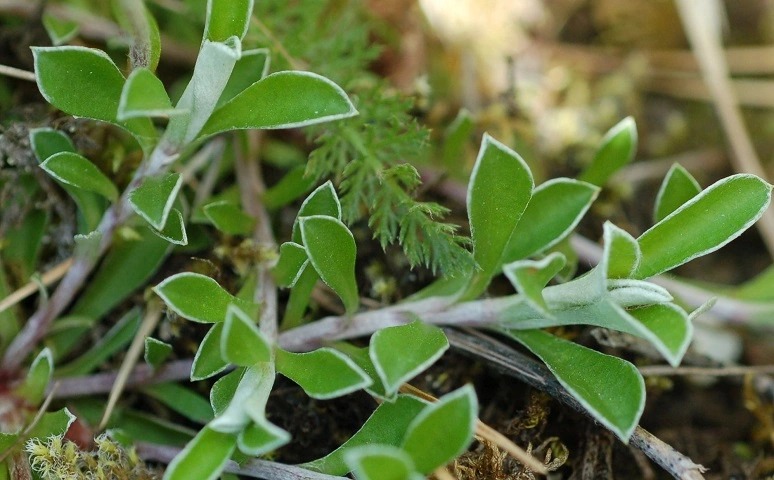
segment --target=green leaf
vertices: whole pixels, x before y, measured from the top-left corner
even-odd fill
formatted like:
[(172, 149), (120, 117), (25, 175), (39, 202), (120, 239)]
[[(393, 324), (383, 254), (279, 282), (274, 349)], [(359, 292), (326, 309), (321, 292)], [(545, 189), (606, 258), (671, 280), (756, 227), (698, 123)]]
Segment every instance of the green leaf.
[(79, 31), (79, 25), (76, 21), (59, 19), (47, 12), (44, 12), (42, 18), (42, 23), (53, 45), (58, 46), (65, 44), (75, 37)]
[(388, 395), (381, 379), (369, 355), (370, 347), (358, 347), (346, 342), (338, 342), (332, 347), (348, 356), (362, 371), (366, 373), (373, 383), (364, 389), (369, 394), (379, 399), (393, 401), (395, 397)]
[(165, 224), (162, 230), (151, 229), (152, 232), (167, 241), (173, 244), (183, 246), (188, 245), (188, 238), (182, 213), (177, 208), (172, 208)]
[(473, 117), (469, 111), (463, 108), (458, 113), (453, 122), (449, 125), (444, 134), (444, 139), (442, 152), (443, 165), (452, 172), (465, 162), (466, 147), (471, 137), (475, 124)]
[(348, 451), (344, 457), (347, 464), (357, 480), (421, 480), (426, 477), (415, 471), (413, 462), (410, 456), (402, 450), (390, 445), (367, 445)]
[(240, 309), (232, 304), (228, 308), (221, 338), (221, 355), (224, 360), (239, 366), (251, 366), (259, 362), (266, 362), (271, 360), (272, 348), (269, 342), (261, 333), (253, 321)]
[(237, 441), (236, 435), (213, 430), (209, 427), (204, 427), (170, 463), (164, 475), (164, 480), (189, 480), (194, 478), (204, 480), (214, 480), (218, 477), (229, 460), (236, 447)]
[(422, 473), (427, 474), (451, 461), (466, 450), (472, 441), (478, 414), (478, 405), (474, 389), (471, 385), (467, 385), (440, 398), (439, 401), (426, 407), (412, 422), (408, 427), (402, 447), (413, 460), (417, 470)]
[(218, 101), (216, 109), (228, 102), (251, 85), (265, 77), (268, 73), (270, 64), (270, 53), (268, 49), (264, 48), (243, 51), (241, 56), (234, 66), (232, 73)]
[(119, 100), (124, 83), (124, 77), (108, 55), (100, 50), (76, 46), (64, 46), (60, 47), (32, 47), (38, 86), (46, 101), (68, 114), (115, 123)]
[(57, 367), (55, 373), (57, 377), (85, 375), (102, 365), (107, 359), (130, 343), (136, 334), (141, 317), (140, 309), (134, 308), (127, 313), (86, 352), (67, 364)]
[(500, 267), (502, 257), (514, 230), (530, 200), (534, 184), (529, 168), (517, 153), (485, 134), (468, 186), (467, 208), (473, 245), (473, 256), (481, 270), (475, 274), (466, 297), (476, 297), (485, 290), (491, 278)]
[(257, 423), (265, 426), (268, 422), (265, 417), (265, 407), (275, 380), (275, 371), (273, 362), (261, 362), (245, 370), (226, 408), (210, 423), (210, 427), (218, 431), (239, 433), (252, 423)]
[(606, 269), (606, 278), (627, 278), (635, 272), (641, 259), (641, 254), (639, 246), (636, 240), (624, 230), (607, 221), (603, 226), (604, 232), (604, 249), (603, 258), (600, 268)]
[(213, 42), (205, 39), (199, 52), (192, 77), (176, 106), (180, 110), (186, 111), (185, 114), (177, 115), (171, 118), (167, 128), (166, 134), (171, 143), (180, 147), (191, 143), (197, 136), (212, 114), (232, 72), (234, 66), (241, 54), (241, 44), (238, 38), (232, 37), (222, 42)]
[(692, 339), (693, 325), (688, 315), (680, 308), (673, 304), (667, 303), (654, 305), (629, 310), (626, 312), (641, 322), (646, 329), (652, 332), (656, 337), (660, 339), (664, 346), (659, 349), (673, 367), (678, 367)]
[(529, 257), (553, 247), (573, 230), (584, 216), (596, 198), (600, 189), (593, 185), (575, 180), (561, 178), (549, 180), (536, 187), (529, 202), (506, 247), (502, 262), (507, 263)]
[(210, 403), (216, 416), (222, 415), (229, 405), (232, 400), (246, 369), (242, 368), (237, 368), (216, 381), (210, 391)]
[(233, 304), (243, 309), (251, 315), (256, 311), (254, 306), (235, 297), (226, 291), (212, 278), (199, 274), (188, 272), (184, 272), (169, 277), (152, 289), (157, 293), (174, 312), (187, 319), (202, 323), (214, 323), (223, 322), (226, 318), (229, 305)]
[(95, 262), (99, 256), (100, 245), (102, 240), (102, 234), (98, 229), (87, 234), (78, 234), (74, 236), (74, 242), (75, 246), (74, 251), (74, 256), (78, 258), (88, 258)]
[(701, 188), (699, 184), (691, 174), (679, 164), (674, 163), (666, 175), (661, 185), (657, 195), (654, 210), (654, 222), (658, 222), (662, 220), (681, 206), (701, 192)]
[(208, 401), (196, 393), (180, 385), (173, 383), (162, 383), (154, 385), (148, 386), (142, 389), (143, 393), (159, 401), (172, 410), (195, 422), (203, 424), (213, 419), (213, 411)]
[(560, 252), (555, 252), (538, 261), (522, 260), (504, 265), (503, 272), (517, 291), (523, 295), (532, 308), (547, 317), (551, 316), (548, 305), (543, 297), (542, 291), (549, 281), (559, 273), (566, 263), (566, 258)]
[(131, 73), (124, 84), (118, 107), (117, 116), (118, 120), (125, 120), (137, 117), (160, 117), (165, 118), (171, 115), (185, 113), (172, 107), (169, 97), (162, 82), (148, 68), (136, 68)]
[(256, 219), (246, 214), (237, 206), (225, 201), (220, 202), (213, 202), (208, 204), (203, 207), (203, 211), (206, 216), (218, 230), (230, 235), (247, 235), (253, 232), (256, 221)]
[(636, 368), (630, 363), (619, 358), (603, 354), (552, 335), (541, 330), (504, 330), (504, 332), (525, 346), (541, 359), (569, 393), (574, 396), (594, 418), (616, 434), (626, 444), (637, 424), (644, 408), (645, 396), (644, 381)]
[(129, 194), (129, 202), (134, 210), (151, 225), (154, 229), (159, 230), (163, 229), (178, 193), (182, 185), (182, 178), (180, 174), (172, 173), (162, 177), (150, 177), (145, 179), (143, 183)]
[(407, 428), (420, 412), (427, 407), (429, 403), (409, 395), (399, 395), (394, 402), (385, 402), (379, 405), (374, 412), (359, 430), (342, 445), (326, 456), (300, 466), (329, 475), (344, 475), (350, 471), (344, 459), (348, 452), (365, 445), (384, 444), (399, 447), (403, 440)]
[(306, 169), (306, 165), (299, 165), (288, 172), (274, 185), (265, 191), (263, 199), (264, 204), (268, 210), (274, 210), (291, 203), (309, 191), (316, 183), (314, 177), (305, 175)]
[(145, 337), (144, 361), (154, 369), (158, 369), (166, 360), (173, 351), (173, 347), (167, 343), (152, 337)]
[(216, 42), (222, 42), (233, 36), (237, 37), (241, 40), (246, 34), (253, 8), (253, 0), (208, 0), (207, 5), (204, 39)]
[(613, 174), (632, 160), (636, 152), (638, 140), (636, 126), (633, 117), (626, 117), (608, 131), (604, 137), (591, 163), (577, 179), (599, 186), (604, 185)]
[(369, 352), (370, 358), (385, 388), (386, 395), (391, 396), (396, 393), (401, 385), (426, 369), (441, 357), (449, 346), (446, 337), (439, 327), (423, 323), (421, 320), (416, 320), (410, 324), (380, 329), (371, 337)]
[(292, 241), (299, 244), (302, 242), (300, 227), (300, 220), (305, 217), (319, 215), (332, 217), (341, 220), (342, 211), (340, 202), (332, 183), (333, 182), (327, 181), (318, 187), (305, 199), (300, 208), (293, 226), (292, 237)]
[(282, 320), (282, 326), (284, 330), (300, 326), (303, 322), (304, 314), (309, 303), (312, 293), (320, 278), (317, 272), (311, 264), (309, 262), (301, 268), (301, 272), (291, 290)]
[(118, 197), (118, 191), (114, 184), (88, 159), (76, 153), (68, 152), (60, 152), (49, 157), (39, 166), (51, 176), (60, 182), (80, 188), (84, 190), (97, 193), (112, 201), (116, 201)]
[(44, 348), (37, 356), (30, 367), (23, 383), (14, 389), (14, 394), (25, 399), (28, 402), (33, 405), (39, 404), (44, 398), (46, 389), (50, 381), (54, 367), (52, 353), (49, 348)]
[(36, 128), (30, 130), (29, 136), (31, 148), (40, 162), (44, 161), (54, 154), (65, 152), (76, 153), (76, 149), (68, 136), (60, 131), (49, 128)]
[(57, 411), (44, 413), (38, 422), (28, 434), (30, 438), (38, 438), (45, 439), (51, 436), (57, 436), (64, 435), (77, 417), (71, 413), (67, 408), (63, 408)]
[(169, 243), (152, 234), (150, 228), (140, 227), (134, 231), (135, 235), (127, 238), (119, 234), (115, 236), (112, 246), (101, 263), (96, 273), (86, 287), (71, 313), (86, 316), (97, 320), (117, 305), (138, 288), (144, 285), (162, 264), (169, 251)]
[(642, 279), (662, 273), (685, 263), (696, 257), (715, 251), (731, 241), (758, 220), (770, 203), (771, 197), (771, 186), (760, 178), (747, 174), (737, 174), (718, 181), (696, 196), (641, 235), (638, 240), (642, 256), (639, 266), (633, 276)]
[(288, 443), (291, 438), (288, 432), (267, 421), (249, 423), (239, 434), (238, 441), (238, 447), (240, 451), (247, 455), (254, 456), (262, 455), (272, 451)]
[(308, 262), (308, 256), (305, 248), (297, 243), (289, 242), (285, 242), (280, 247), (278, 260), (272, 272), (279, 287), (293, 287), (298, 280)]
[(59, 47), (32, 47), (37, 81), (42, 96), (55, 107), (71, 115), (105, 121), (116, 124), (133, 133), (145, 151), (156, 141), (157, 133), (151, 121), (145, 117), (123, 122), (118, 121), (117, 116), (118, 107), (125, 80), (122, 74), (106, 53), (100, 50), (77, 46), (61, 46)]
[(253, 84), (214, 112), (200, 134), (207, 135), (237, 129), (279, 129), (300, 127), (355, 116), (357, 111), (343, 90), (337, 85), (326, 78), (309, 72), (291, 71), (272, 74)]
[(371, 384), (370, 378), (355, 363), (342, 353), (329, 348), (323, 348), (307, 353), (291, 353), (277, 348), (276, 355), (277, 371), (301, 386), (310, 397), (318, 399), (327, 399), (339, 397), (367, 387)]
[(329, 216), (315, 215), (303, 218), (300, 222), (300, 228), (303, 242), (312, 265), (323, 281), (335, 291), (342, 300), (348, 313), (353, 314), (359, 307), (359, 298), (355, 276), (356, 246), (355, 239), (347, 227), (339, 220)]
[(223, 328), (223, 323), (217, 323), (212, 326), (199, 345), (193, 361), (190, 377), (191, 381), (197, 381), (206, 379), (215, 375), (225, 370), (230, 364), (222, 358), (220, 351), (220, 347)]

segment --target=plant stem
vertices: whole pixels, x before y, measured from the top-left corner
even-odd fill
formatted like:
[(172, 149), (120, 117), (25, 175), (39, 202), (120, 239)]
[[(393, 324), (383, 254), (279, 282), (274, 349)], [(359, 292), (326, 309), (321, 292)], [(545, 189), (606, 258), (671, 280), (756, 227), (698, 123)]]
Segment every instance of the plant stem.
[(116, 229), (134, 214), (129, 202), (129, 194), (144, 182), (146, 178), (159, 174), (166, 170), (177, 157), (179, 149), (162, 138), (149, 156), (140, 164), (131, 181), (116, 203), (106, 211), (97, 229), (102, 236), (97, 251), (84, 251), (73, 258), (73, 263), (48, 301), (42, 303), (8, 347), (0, 364), (0, 368), (6, 376), (15, 376), (20, 366), (47, 332), (50, 325), (72, 301), (99, 260), (104, 255), (111, 243)]

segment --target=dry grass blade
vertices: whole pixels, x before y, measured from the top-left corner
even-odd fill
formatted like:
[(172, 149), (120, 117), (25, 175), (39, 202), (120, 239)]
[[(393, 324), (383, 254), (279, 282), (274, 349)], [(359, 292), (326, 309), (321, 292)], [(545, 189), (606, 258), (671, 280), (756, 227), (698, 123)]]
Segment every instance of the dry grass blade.
[[(508, 453), (515, 459), (536, 473), (547, 475), (548, 472), (542, 462), (531, 455), (503, 435), (481, 421), (477, 419), (476, 430), (476, 437), (490, 442)], [(431, 402), (436, 402), (437, 398), (419, 389), (408, 384), (404, 384), (399, 391), (410, 394)]]
[[(676, 4), (688, 38), (699, 63), (703, 77), (710, 91), (719, 114), (722, 124), (733, 150), (734, 167), (737, 171), (754, 174), (762, 178), (766, 177), (743, 121), (738, 105), (738, 101), (734, 94), (720, 39), (720, 18), (723, 6), (716, 0), (677, 0)], [(770, 254), (774, 257), (774, 210), (767, 210), (757, 224)]]
[(150, 304), (141, 324), (126, 354), (112, 387), (102, 420), (101, 421), (98, 430), (104, 429), (120, 396), (124, 389), (144, 346), (145, 337), (149, 335), (153, 331), (161, 316), (161, 310), (160, 305), (154, 302)]
[[(0, 312), (2, 312), (38, 291), (39, 283), (35, 282), (29, 282), (0, 301)], [(40, 279), (43, 285), (48, 286), (62, 278), (67, 271), (72, 265), (74, 259), (70, 258), (62, 262), (43, 274)]]

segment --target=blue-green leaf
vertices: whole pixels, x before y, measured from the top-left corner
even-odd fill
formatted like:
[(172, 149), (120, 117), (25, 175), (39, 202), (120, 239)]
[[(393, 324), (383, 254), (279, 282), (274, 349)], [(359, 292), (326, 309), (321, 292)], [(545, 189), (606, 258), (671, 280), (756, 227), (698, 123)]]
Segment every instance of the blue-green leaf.
[(162, 177), (154, 177), (146, 178), (143, 183), (129, 194), (129, 202), (135, 211), (151, 225), (154, 229), (159, 230), (163, 229), (178, 193), (182, 185), (182, 177), (176, 173), (172, 173)]
[(417, 470), (422, 473), (427, 474), (451, 461), (466, 450), (472, 441), (478, 416), (478, 404), (474, 389), (469, 384), (442, 397), (436, 402), (423, 409), (408, 427), (402, 447), (413, 460)]
[(684, 204), (640, 236), (637, 240), (643, 256), (633, 277), (643, 279), (670, 270), (695, 258), (717, 250), (737, 237), (759, 219), (769, 205), (771, 198), (771, 185), (756, 176), (747, 174), (737, 174), (720, 180)]
[(342, 300), (348, 313), (353, 314), (359, 307), (359, 298), (355, 275), (356, 247), (355, 239), (347, 227), (338, 219), (331, 217), (318, 215), (301, 218), (300, 227), (303, 242), (312, 265), (323, 281), (335, 291)]
[(661, 185), (657, 195), (654, 210), (654, 222), (659, 222), (676, 210), (682, 205), (697, 195), (701, 192), (701, 188), (699, 184), (689, 172), (675, 162), (667, 173)]
[(626, 117), (610, 129), (603, 138), (592, 162), (577, 179), (602, 187), (614, 173), (627, 164), (633, 159), (637, 149), (637, 134), (636, 125), (632, 117)]
[(438, 327), (424, 323), (418, 319), (407, 325), (379, 329), (371, 338), (369, 350), (369, 356), (385, 388), (385, 392), (388, 397), (396, 393), (401, 385), (426, 369), (441, 357), (449, 345), (445, 335)]
[(474, 297), (483, 292), (494, 274), (500, 267), (503, 255), (514, 230), (530, 200), (534, 184), (529, 168), (517, 153), (486, 134), (484, 138), (468, 185), (467, 208), (474, 248), (473, 252), (474, 258), (481, 270), (474, 274), (467, 296)]
[(276, 353), (277, 371), (301, 386), (310, 397), (320, 399), (329, 399), (345, 395), (364, 388), (371, 384), (370, 378), (355, 363), (342, 353), (329, 348), (323, 348), (307, 353), (293, 353), (278, 349)]
[(207, 135), (237, 129), (275, 129), (300, 127), (333, 120), (351, 117), (358, 113), (344, 91), (337, 85), (326, 78), (309, 72), (287, 71), (272, 74), (253, 84), (214, 112), (200, 134)]
[(103, 174), (91, 161), (79, 154), (65, 151), (50, 156), (40, 165), (48, 174), (60, 182), (80, 188), (84, 190), (97, 193), (112, 201), (118, 199), (118, 190), (108, 177)]
[(522, 260), (503, 265), (503, 272), (517, 291), (522, 294), (530, 305), (544, 316), (550, 317), (549, 308), (542, 294), (543, 289), (551, 279), (559, 273), (566, 263), (566, 258), (560, 252), (555, 252), (538, 261)]
[(644, 381), (636, 368), (630, 363), (616, 357), (606, 355), (552, 335), (541, 330), (504, 330), (504, 332), (528, 348), (544, 362), (557, 379), (581, 404), (593, 417), (616, 434), (623, 442), (627, 442), (637, 424), (644, 408), (645, 396)]

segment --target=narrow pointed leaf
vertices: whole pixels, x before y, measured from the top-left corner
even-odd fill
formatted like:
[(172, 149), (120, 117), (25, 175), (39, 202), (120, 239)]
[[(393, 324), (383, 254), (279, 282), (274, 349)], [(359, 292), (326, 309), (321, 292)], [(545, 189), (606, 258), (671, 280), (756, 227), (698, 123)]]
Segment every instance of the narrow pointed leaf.
[(759, 219), (771, 201), (771, 186), (760, 178), (747, 174), (738, 174), (720, 180), (690, 200), (640, 236), (638, 241), (643, 257), (633, 277), (637, 278), (647, 278), (669, 270), (685, 263), (696, 257), (715, 251), (737, 237)]
[(205, 31), (204, 35), (205, 39), (212, 41), (224, 41), (233, 36), (242, 39), (246, 34), (253, 8), (253, 0), (208, 0), (206, 14)]
[(637, 241), (627, 232), (611, 223), (607, 221), (604, 225), (604, 249), (602, 265), (606, 270), (606, 274), (607, 278), (627, 278), (635, 272), (642, 256)]
[(145, 362), (154, 369), (159, 368), (166, 360), (172, 352), (173, 349), (171, 345), (167, 343), (152, 337), (146, 337), (145, 341), (144, 358)]
[(131, 73), (124, 84), (118, 107), (117, 118), (121, 120), (138, 117), (166, 117), (184, 112), (174, 109), (162, 82), (148, 68), (136, 68)]
[(143, 183), (129, 194), (129, 202), (134, 210), (157, 230), (163, 229), (178, 193), (182, 185), (182, 178), (178, 173), (173, 173), (162, 177), (150, 177), (145, 179)]
[(60, 152), (49, 157), (40, 165), (50, 176), (63, 183), (91, 192), (97, 193), (112, 201), (116, 200), (118, 196), (118, 191), (114, 184), (88, 159), (76, 153), (68, 152)]
[(577, 179), (602, 187), (614, 173), (624, 166), (632, 161), (636, 152), (638, 140), (636, 126), (632, 117), (626, 117), (607, 132), (591, 163)]
[(14, 394), (27, 400), (30, 404), (37, 405), (43, 400), (46, 389), (50, 381), (54, 367), (52, 353), (49, 348), (44, 348), (37, 356), (30, 367), (23, 383), (14, 389)]
[(270, 210), (275, 210), (296, 200), (311, 190), (316, 183), (313, 177), (305, 175), (306, 169), (306, 165), (299, 165), (289, 171), (275, 184), (266, 190), (263, 199), (266, 208)]
[(203, 207), (203, 211), (205, 215), (213, 224), (219, 230), (230, 235), (248, 235), (252, 232), (256, 222), (256, 219), (248, 215), (235, 205), (224, 201), (222, 202), (213, 202), (208, 204)]
[(172, 208), (163, 229), (159, 230), (151, 229), (152, 232), (171, 243), (177, 245), (184, 246), (188, 245), (188, 238), (182, 213), (178, 209)]
[(557, 379), (587, 410), (594, 418), (615, 433), (623, 442), (627, 442), (637, 424), (644, 408), (645, 396), (644, 381), (636, 368), (630, 363), (619, 358), (603, 354), (552, 335), (541, 330), (505, 330), (505, 333), (524, 345), (542, 360)]
[(361, 389), (370, 385), (372, 380), (355, 363), (342, 353), (329, 348), (323, 348), (307, 353), (293, 353), (278, 349), (276, 353), (277, 371), (301, 386), (310, 397), (320, 399), (329, 399), (345, 395)]
[(300, 326), (303, 322), (305, 312), (309, 304), (312, 292), (320, 279), (320, 277), (315, 269), (311, 264), (311, 262), (307, 262), (303, 267), (291, 290), (282, 320), (282, 325), (283, 329), (288, 329)]
[(212, 278), (197, 273), (184, 272), (169, 277), (155, 287), (153, 289), (175, 313), (189, 320), (204, 323), (216, 323), (225, 321), (229, 305), (234, 304), (245, 310), (250, 315), (255, 313), (255, 308), (227, 292)]
[(359, 298), (355, 276), (356, 246), (355, 239), (347, 227), (339, 220), (331, 217), (317, 215), (303, 218), (300, 222), (300, 228), (302, 235), (302, 239), (311, 263), (323, 281), (335, 291), (342, 300), (348, 313), (354, 313), (359, 305)]
[(254, 456), (262, 455), (272, 451), (288, 443), (291, 438), (290, 434), (286, 431), (267, 421), (250, 423), (238, 436), (238, 447), (241, 452), (247, 455)]
[(470, 296), (476, 296), (484, 290), (500, 265), (501, 260), (513, 232), (530, 200), (534, 184), (529, 168), (519, 155), (487, 134), (484, 138), (468, 185), (467, 208), (474, 248), (473, 255), (481, 270), (474, 275), (471, 288)]
[(466, 450), (472, 441), (478, 414), (478, 405), (474, 389), (471, 385), (467, 385), (440, 398), (439, 401), (426, 407), (412, 422), (407, 430), (402, 449), (408, 453), (419, 472), (427, 474), (451, 461)]
[(523, 295), (532, 307), (546, 316), (550, 316), (548, 305), (543, 297), (542, 291), (551, 279), (559, 273), (566, 263), (566, 258), (561, 253), (555, 252), (538, 261), (522, 260), (506, 264), (503, 268), (503, 272), (517, 291)]
[(654, 211), (654, 222), (659, 222), (676, 210), (682, 205), (697, 195), (701, 192), (701, 188), (699, 184), (691, 174), (684, 167), (674, 163), (666, 175), (661, 185), (657, 195)]
[(240, 309), (229, 304), (221, 338), (221, 355), (224, 360), (239, 366), (251, 366), (259, 362), (266, 362), (271, 360), (271, 346), (252, 320)]
[(400, 394), (394, 402), (385, 402), (378, 406), (374, 412), (359, 430), (342, 445), (326, 456), (302, 465), (305, 468), (330, 475), (346, 475), (350, 470), (343, 458), (348, 452), (365, 445), (380, 444), (391, 445), (397, 447), (401, 445), (407, 428), (422, 410), (427, 407), (428, 403), (413, 396)]
[(30, 130), (30, 144), (34, 153), (39, 161), (43, 162), (51, 156), (58, 153), (65, 152), (76, 153), (76, 150), (70, 138), (65, 134), (57, 130), (49, 128), (38, 128)]
[(223, 323), (217, 323), (212, 326), (199, 345), (192, 365), (190, 377), (191, 381), (197, 381), (209, 378), (225, 370), (230, 364), (222, 358), (220, 347), (223, 329)]
[(550, 180), (536, 187), (529, 202), (506, 247), (502, 262), (507, 263), (529, 257), (552, 247), (568, 235), (577, 225), (584, 216), (599, 193), (599, 188), (591, 184), (564, 178)]
[(204, 424), (213, 419), (213, 411), (208, 401), (198, 393), (191, 390), (176, 383), (160, 383), (142, 388), (142, 393), (160, 402), (167, 407), (194, 422)]
[(369, 445), (348, 451), (344, 458), (348, 466), (358, 480), (420, 480), (426, 478), (415, 470), (411, 457), (402, 450), (390, 445)]
[(208, 427), (204, 427), (170, 463), (164, 475), (164, 480), (188, 480), (194, 478), (204, 480), (214, 480), (218, 477), (229, 460), (236, 447), (237, 441), (236, 435), (218, 432)]
[(278, 260), (272, 272), (278, 285), (282, 287), (293, 287), (302, 273), (304, 268), (308, 261), (308, 256), (305, 249), (301, 245), (291, 242), (285, 242), (280, 247)]
[(42, 23), (53, 45), (58, 46), (65, 44), (75, 37), (79, 31), (79, 24), (73, 21), (60, 19), (44, 11), (42, 18)]
[(243, 51), (241, 56), (234, 66), (232, 73), (218, 101), (217, 107), (222, 106), (251, 85), (265, 77), (268, 73), (270, 64), (270, 54), (269, 50), (264, 48)]
[(300, 220), (305, 217), (319, 215), (332, 217), (341, 220), (342, 211), (340, 202), (332, 183), (328, 181), (318, 187), (305, 199), (300, 208), (293, 226), (292, 237), (292, 241), (299, 244), (302, 243), (300, 228)]
[(380, 329), (371, 338), (369, 350), (369, 355), (376, 370), (384, 385), (386, 395), (391, 396), (398, 391), (401, 385), (426, 369), (442, 356), (449, 346), (448, 341), (442, 331), (438, 327), (424, 323), (417, 319), (412, 323), (405, 325)]
[(353, 116), (358, 113), (344, 91), (337, 85), (326, 78), (309, 72), (288, 72), (274, 73), (255, 83), (214, 112), (202, 130), (202, 135), (208, 135), (235, 129), (274, 129), (299, 127)]

